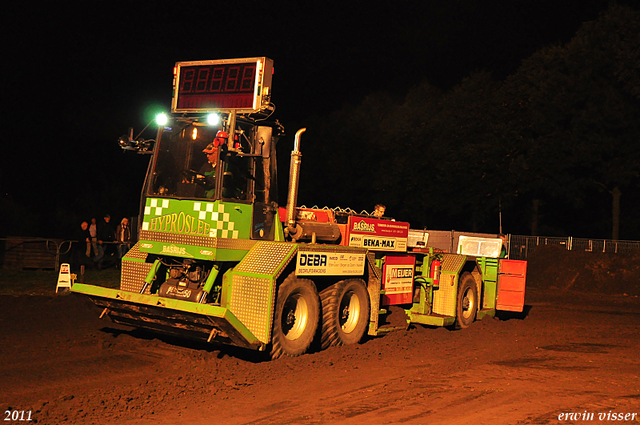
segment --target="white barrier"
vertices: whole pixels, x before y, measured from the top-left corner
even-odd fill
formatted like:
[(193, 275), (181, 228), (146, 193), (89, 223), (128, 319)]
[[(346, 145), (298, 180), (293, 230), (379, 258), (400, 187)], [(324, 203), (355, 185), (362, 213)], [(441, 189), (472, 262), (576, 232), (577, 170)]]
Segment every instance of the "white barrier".
[(62, 287), (65, 291), (67, 287), (70, 290), (74, 282), (76, 276), (70, 273), (70, 264), (66, 263), (62, 263), (60, 266), (59, 275), (56, 288), (56, 292), (57, 294)]

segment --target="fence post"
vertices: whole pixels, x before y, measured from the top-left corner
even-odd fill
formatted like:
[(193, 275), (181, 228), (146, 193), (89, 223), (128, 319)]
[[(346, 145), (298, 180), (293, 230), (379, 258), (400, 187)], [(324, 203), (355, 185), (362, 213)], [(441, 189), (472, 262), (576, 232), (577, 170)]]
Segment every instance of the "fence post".
[(450, 237), (450, 245), (449, 252), (457, 252), (455, 251), (454, 250), (454, 246), (455, 230), (451, 230)]

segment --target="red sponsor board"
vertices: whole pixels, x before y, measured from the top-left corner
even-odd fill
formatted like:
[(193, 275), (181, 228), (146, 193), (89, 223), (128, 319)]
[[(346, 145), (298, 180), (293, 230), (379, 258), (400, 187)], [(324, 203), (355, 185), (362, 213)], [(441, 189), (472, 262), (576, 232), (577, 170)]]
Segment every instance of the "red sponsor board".
[(381, 251), (387, 251), (406, 252), (409, 228), (409, 223), (363, 217), (351, 216), (348, 224), (349, 232), (349, 246), (366, 248), (370, 250)]
[(383, 289), (385, 293), (382, 297), (382, 305), (387, 305), (407, 304), (412, 302), (413, 283), (413, 279), (415, 271), (415, 257), (407, 255), (387, 255), (383, 269)]
[(409, 223), (363, 217), (351, 216), (349, 219), (349, 225), (351, 233), (381, 236), (408, 238)]

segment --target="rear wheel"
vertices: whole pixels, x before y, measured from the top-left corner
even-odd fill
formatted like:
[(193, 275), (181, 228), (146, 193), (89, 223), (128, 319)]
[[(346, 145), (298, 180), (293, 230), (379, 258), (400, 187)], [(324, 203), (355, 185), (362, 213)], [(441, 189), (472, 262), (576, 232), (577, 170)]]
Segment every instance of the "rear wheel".
[(291, 356), (298, 356), (306, 352), (314, 339), (319, 320), (320, 303), (315, 285), (312, 281), (305, 279), (298, 279), (293, 272), (279, 287), (276, 302), (273, 330), (271, 355), (273, 359), (278, 358), (284, 355)]
[(473, 276), (467, 272), (460, 277), (457, 305), (456, 310), (456, 328), (467, 328), (475, 321), (478, 305), (477, 287)]
[(321, 345), (323, 349), (331, 346), (348, 345), (358, 343), (362, 338), (366, 330), (369, 320), (370, 305), (368, 292), (364, 283), (356, 278), (339, 282), (323, 290), (320, 295), (322, 306), (322, 328)]

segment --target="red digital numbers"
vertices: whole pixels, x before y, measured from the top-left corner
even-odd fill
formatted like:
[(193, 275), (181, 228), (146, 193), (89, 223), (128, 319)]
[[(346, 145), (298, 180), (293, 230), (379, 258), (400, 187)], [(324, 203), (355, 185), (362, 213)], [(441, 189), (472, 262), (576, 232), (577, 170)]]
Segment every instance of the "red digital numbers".
[(193, 83), (195, 75), (195, 70), (193, 69), (188, 69), (183, 72), (180, 88), (180, 93), (187, 93), (192, 91), (193, 89)]
[(220, 92), (222, 90), (223, 84), (224, 73), (224, 69), (218, 67), (213, 69), (213, 74), (211, 79), (211, 83), (209, 92), (214, 93)]
[(209, 78), (210, 72), (212, 70), (205, 68), (198, 70), (198, 76), (195, 87), (195, 92), (199, 93), (203, 93), (208, 91), (208, 85), (207, 85)]
[(228, 93), (253, 93), (255, 82), (256, 63), (249, 64), (210, 65), (200, 66), (188, 66), (181, 69), (179, 94)]
[(240, 89), (244, 91), (249, 90), (253, 90), (253, 83), (255, 80), (255, 67), (245, 67), (243, 71), (243, 74)]

